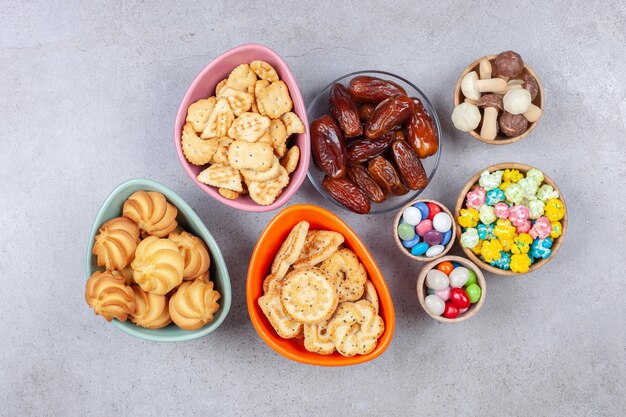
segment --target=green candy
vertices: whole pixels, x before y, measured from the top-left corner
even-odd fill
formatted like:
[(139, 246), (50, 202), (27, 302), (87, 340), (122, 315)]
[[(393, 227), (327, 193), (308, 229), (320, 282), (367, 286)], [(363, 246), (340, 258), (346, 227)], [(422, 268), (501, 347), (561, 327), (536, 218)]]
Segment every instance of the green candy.
[(477, 284), (477, 277), (475, 272), (474, 271), (474, 270), (468, 268), (469, 272), (469, 278), (465, 284), (466, 288), (470, 285), (473, 284)]
[(407, 223), (401, 223), (403, 224), (399, 224), (397, 229), (398, 235), (402, 240), (410, 240), (414, 238), (415, 236), (415, 231), (413, 226)]
[(482, 294), (482, 290), (481, 289), (476, 283), (473, 283), (467, 286), (466, 286), (465, 290), (468, 296), (471, 303), (473, 304), (480, 300)]

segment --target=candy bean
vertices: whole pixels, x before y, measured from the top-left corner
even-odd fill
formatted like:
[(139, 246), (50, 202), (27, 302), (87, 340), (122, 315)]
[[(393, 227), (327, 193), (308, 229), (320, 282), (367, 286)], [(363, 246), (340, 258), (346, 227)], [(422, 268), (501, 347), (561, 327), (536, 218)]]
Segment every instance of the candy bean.
[(411, 206), (412, 207), (407, 207), (403, 212), (403, 213), (402, 217), (404, 221), (410, 225), (415, 226), (422, 220), (422, 214), (420, 210), (416, 208)]
[(459, 315), (461, 315), (465, 313), (469, 308), (464, 308), (466, 309), (459, 309)]
[(433, 229), (432, 221), (429, 219), (424, 219), (415, 227), (415, 231), (418, 235), (423, 237), (425, 234)]
[(410, 240), (414, 238), (415, 236), (415, 231), (413, 226), (407, 223), (402, 223), (400, 224), (399, 224), (397, 229), (398, 235), (402, 240)]
[(450, 291), (450, 300), (458, 309), (468, 308), (470, 304), (470, 300), (467, 293), (461, 288), (452, 288)]
[(445, 303), (445, 307), (443, 312), (443, 316), (447, 318), (452, 319), (456, 318), (459, 314), (459, 309), (449, 301)]
[(443, 314), (445, 309), (445, 302), (438, 296), (434, 294), (430, 294), (425, 299), (425, 305), (428, 311), (435, 316), (439, 316)]
[(424, 254), (429, 249), (429, 245), (428, 244), (424, 242), (420, 242), (411, 248), (411, 254), (415, 256), (420, 256)]
[(466, 283), (466, 288), (472, 284), (476, 284), (477, 282), (477, 276), (474, 270), (470, 269), (468, 269), (469, 273), (468, 279)]
[(440, 212), (434, 216), (432, 222), (434, 229), (442, 233), (444, 233), (451, 229), (452, 225), (452, 219), (448, 214), (444, 212)]
[(452, 229), (449, 230), (443, 234), (443, 236), (441, 244), (445, 246), (450, 242), (452, 235)]
[(445, 262), (442, 262), (437, 265), (437, 269), (442, 272), (448, 275), (451, 273), (454, 268), (453, 264), (452, 263), (448, 261), (443, 261)]
[(429, 210), (428, 219), (432, 221), (435, 215), (442, 211), (441, 210), (440, 206), (434, 203), (428, 202), (427, 205)]
[(424, 235), (424, 241), (430, 245), (436, 245), (440, 244), (443, 238), (443, 234), (435, 230), (431, 230)]
[(427, 204), (423, 202), (419, 202), (413, 205), (413, 207), (417, 208), (421, 213), (422, 219), (424, 219), (428, 218), (429, 214), (429, 210)]
[(463, 267), (457, 267), (449, 274), (450, 286), (456, 288), (460, 288), (464, 286), (467, 282), (470, 276), (470, 272), (467, 268)]
[(402, 246), (408, 249), (410, 249), (420, 242), (420, 238), (419, 236), (415, 234), (414, 238), (410, 240), (401, 240), (401, 242)]
[(427, 288), (431, 288), (435, 290), (443, 290), (449, 286), (449, 279), (447, 275), (441, 271), (436, 269), (432, 269), (427, 273), (426, 280), (426, 284)]
[(442, 245), (433, 245), (435, 246), (431, 246), (426, 252), (426, 256), (429, 257), (434, 257), (440, 255), (444, 250), (446, 248)]
[(468, 296), (471, 303), (473, 304), (479, 301), (481, 297), (482, 293), (482, 292), (481, 288), (475, 283), (466, 286), (465, 290)]
[(436, 290), (435, 293), (437, 295), (444, 301), (448, 301), (450, 299), (451, 287), (450, 288), (449, 286), (442, 290)]

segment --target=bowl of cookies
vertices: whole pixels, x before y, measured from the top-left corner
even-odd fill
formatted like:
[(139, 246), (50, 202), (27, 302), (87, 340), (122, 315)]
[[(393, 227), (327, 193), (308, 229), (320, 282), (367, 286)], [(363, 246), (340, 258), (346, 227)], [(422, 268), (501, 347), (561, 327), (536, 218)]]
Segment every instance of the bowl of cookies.
[(183, 199), (162, 184), (147, 179), (134, 179), (123, 183), (108, 196), (97, 215), (90, 235), (87, 252), (85, 299), (94, 312), (128, 334), (147, 340), (162, 342), (181, 342), (208, 335), (217, 329), (227, 316), (231, 303), (231, 286), (227, 268), (218, 245), (199, 217)]
[(311, 161), (308, 175), (315, 188), (326, 198), (340, 207), (359, 214), (385, 213), (396, 210), (416, 198), (427, 186), (435, 174), (441, 153), (441, 126), (435, 110), (423, 92), (406, 79), (385, 71), (358, 71), (340, 77), (321, 89), (308, 107), (311, 141)]
[(385, 351), (392, 339), (395, 322), (395, 315), (391, 297), (384, 278), (368, 249), (350, 227), (334, 214), (320, 207), (309, 205), (294, 205), (283, 210), (271, 220), (257, 241), (249, 265), (246, 289), (247, 306), (253, 324), (260, 337), (275, 351), (292, 360), (302, 363), (323, 366), (339, 366), (359, 364), (376, 358)]
[(179, 159), (185, 171), (198, 187), (217, 200), (236, 209), (255, 212), (271, 211), (285, 204), (302, 184), (308, 169), (310, 148), (305, 106), (296, 80), (284, 60), (269, 48), (256, 44), (244, 44), (222, 54), (206, 66), (190, 85), (180, 105), (175, 121), (174, 142)]

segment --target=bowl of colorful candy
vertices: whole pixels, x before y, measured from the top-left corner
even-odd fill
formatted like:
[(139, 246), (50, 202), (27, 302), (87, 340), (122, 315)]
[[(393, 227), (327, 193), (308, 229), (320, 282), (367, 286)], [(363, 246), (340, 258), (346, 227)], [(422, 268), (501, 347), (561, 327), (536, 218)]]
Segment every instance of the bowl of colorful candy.
[(435, 110), (424, 93), (409, 81), (391, 73), (380, 71), (359, 71), (342, 76), (323, 87), (307, 108), (311, 138), (311, 162), (309, 166), (308, 176), (315, 188), (327, 199), (342, 208), (361, 214), (387, 213), (396, 210), (416, 198), (427, 186), (435, 174), (441, 153), (441, 126)]
[(477, 265), (467, 259), (456, 256), (446, 256), (426, 264), (420, 272), (417, 282), (417, 295), (422, 308), (435, 320), (445, 323), (457, 323), (468, 319), (477, 313), (484, 303), (486, 292), (486, 283), (483, 275)]
[(394, 219), (392, 232), (397, 246), (403, 254), (417, 261), (430, 261), (444, 256), (453, 245), (456, 234), (454, 219), (451, 212), (442, 204), (438, 201), (426, 199), (420, 199), (406, 205), (400, 209)]
[(568, 224), (567, 210), (561, 193), (555, 183), (541, 171), (526, 164), (508, 162), (491, 166), (475, 174), (468, 182), (459, 195), (455, 208), (455, 217), (457, 221), (457, 234), (460, 245), (467, 256), (481, 268), (498, 275), (511, 276), (535, 271), (551, 260), (561, 247)]

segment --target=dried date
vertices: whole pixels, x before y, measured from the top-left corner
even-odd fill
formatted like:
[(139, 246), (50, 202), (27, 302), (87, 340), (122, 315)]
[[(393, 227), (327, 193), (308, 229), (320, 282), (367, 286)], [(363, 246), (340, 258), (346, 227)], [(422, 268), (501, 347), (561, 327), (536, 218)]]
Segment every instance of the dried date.
[(354, 165), (365, 162), (376, 157), (384, 152), (390, 144), (392, 140), (382, 140), (372, 141), (365, 139), (351, 141), (347, 146), (348, 157), (347, 161), (348, 165)]
[(342, 130), (346, 137), (355, 137), (363, 134), (363, 129), (360, 120), (359, 113), (354, 102), (351, 99), (346, 89), (342, 84), (336, 83), (331, 90), (329, 102), (329, 109), (330, 113), (338, 122)]
[(406, 94), (406, 91), (400, 86), (390, 81), (370, 76), (357, 76), (351, 80), (348, 87), (348, 91), (353, 101), (357, 103), (372, 103), (377, 104), (389, 97), (401, 94)]
[(323, 172), (333, 178), (341, 178), (346, 174), (347, 150), (344, 137), (339, 127), (333, 118), (328, 115), (324, 115), (311, 123), (311, 148), (313, 157), (316, 164)]
[(369, 139), (373, 140), (381, 137), (406, 121), (411, 115), (414, 105), (412, 100), (405, 95), (398, 95), (386, 99), (377, 106), (367, 123), (365, 129), (365, 136)]
[(360, 119), (363, 123), (367, 123), (371, 115), (374, 111), (376, 107), (375, 105), (371, 104), (362, 104), (358, 111)]
[(390, 148), (395, 164), (404, 183), (409, 189), (414, 190), (425, 188), (428, 184), (428, 177), (420, 160), (418, 155), (406, 141), (400, 138), (393, 141)]
[(378, 156), (370, 161), (368, 165), (368, 171), (370, 175), (376, 182), (379, 186), (394, 195), (402, 195), (407, 194), (408, 190), (401, 181), (395, 169), (391, 163), (381, 156)]
[(350, 179), (373, 201), (377, 203), (380, 203), (387, 199), (387, 194), (386, 190), (381, 189), (379, 185), (370, 177), (367, 170), (363, 165), (359, 164), (360, 165), (349, 166), (347, 172)]
[(371, 207), (370, 201), (366, 194), (353, 182), (347, 178), (334, 179), (330, 177), (326, 176), (322, 184), (323, 187), (328, 193), (334, 199), (348, 209), (359, 214), (365, 214), (369, 212)]
[(437, 152), (439, 144), (438, 136), (436, 132), (431, 118), (419, 99), (412, 97), (414, 104), (410, 116), (405, 124), (406, 137), (409, 144), (417, 153), (420, 158), (426, 158), (433, 155)]

